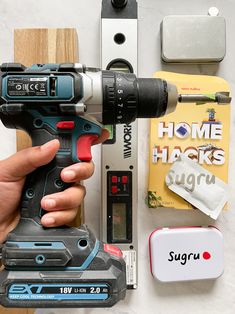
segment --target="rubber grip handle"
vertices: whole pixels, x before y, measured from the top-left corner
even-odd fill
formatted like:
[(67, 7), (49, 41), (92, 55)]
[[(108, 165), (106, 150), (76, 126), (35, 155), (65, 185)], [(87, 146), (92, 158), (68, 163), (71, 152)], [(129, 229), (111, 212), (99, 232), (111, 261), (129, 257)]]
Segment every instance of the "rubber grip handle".
[(21, 218), (31, 218), (35, 220), (40, 224), (40, 220), (44, 213), (44, 211), (41, 206), (41, 200), (44, 196), (62, 191), (69, 187), (70, 185), (62, 181), (60, 176), (63, 169), (73, 163), (70, 157), (65, 155), (60, 154), (55, 157), (50, 163), (44, 166), (40, 167), (33, 172), (28, 175), (26, 179), (22, 196), (21, 205)]
[(79, 117), (79, 120), (75, 122), (76, 128), (71, 130), (58, 128), (56, 133), (53, 132), (53, 128), (48, 127), (36, 128), (31, 131), (30, 135), (34, 146), (41, 145), (55, 138), (60, 141), (60, 148), (54, 159), (48, 164), (37, 169), (28, 175), (24, 186), (20, 208), (21, 208), (21, 218), (29, 218), (34, 219), (38, 224), (45, 212), (41, 207), (41, 200), (44, 196), (63, 191), (71, 185), (61, 181), (61, 171), (66, 167), (77, 162), (90, 161), (92, 157), (90, 151), (92, 142), (98, 138), (101, 132), (101, 127), (96, 125), (87, 131), (80, 127), (80, 122), (85, 123)]
[(37, 146), (56, 138), (60, 141), (60, 146), (64, 149), (58, 152), (53, 160), (49, 164), (42, 166), (38, 168), (27, 176), (22, 195), (21, 206), (20, 205), (21, 213), (21, 218), (32, 218), (39, 223), (41, 218), (44, 213), (43, 209), (41, 207), (41, 199), (46, 195), (62, 191), (70, 186), (62, 181), (60, 176), (62, 169), (74, 163), (72, 159), (71, 153), (69, 153), (69, 146), (71, 150), (71, 137), (66, 134), (60, 133), (56, 135), (46, 129), (42, 128), (43, 129), (36, 129), (32, 130), (30, 135), (32, 139), (33, 146)]

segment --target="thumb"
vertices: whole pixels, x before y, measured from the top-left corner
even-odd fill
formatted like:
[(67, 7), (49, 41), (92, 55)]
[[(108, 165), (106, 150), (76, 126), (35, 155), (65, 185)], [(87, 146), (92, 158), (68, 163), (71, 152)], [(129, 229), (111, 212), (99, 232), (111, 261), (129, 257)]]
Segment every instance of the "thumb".
[(59, 148), (60, 144), (58, 140), (53, 140), (43, 145), (35, 147), (28, 148), (18, 152), (10, 157), (0, 162), (1, 176), (6, 181), (16, 181), (21, 179), (39, 167), (49, 163), (55, 156)]

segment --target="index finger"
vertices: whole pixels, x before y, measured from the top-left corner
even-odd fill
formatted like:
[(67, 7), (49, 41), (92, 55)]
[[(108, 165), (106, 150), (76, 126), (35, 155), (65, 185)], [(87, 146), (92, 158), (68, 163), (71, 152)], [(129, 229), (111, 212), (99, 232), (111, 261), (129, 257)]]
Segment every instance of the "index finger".
[(102, 143), (108, 139), (110, 135), (109, 131), (107, 129), (103, 128), (101, 134), (99, 138), (92, 143), (92, 145), (94, 145)]

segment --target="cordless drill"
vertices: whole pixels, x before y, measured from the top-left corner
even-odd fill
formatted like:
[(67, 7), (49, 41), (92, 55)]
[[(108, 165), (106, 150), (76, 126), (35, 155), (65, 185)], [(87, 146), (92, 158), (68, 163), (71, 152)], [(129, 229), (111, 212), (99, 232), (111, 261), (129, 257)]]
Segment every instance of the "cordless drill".
[(40, 221), (44, 211), (40, 204), (41, 199), (46, 195), (62, 191), (68, 187), (61, 179), (60, 174), (63, 168), (77, 162), (91, 161), (91, 144), (101, 135), (102, 124), (130, 123), (137, 118), (159, 117), (175, 110), (178, 101), (195, 102), (199, 98), (200, 102), (213, 101), (226, 104), (231, 100), (227, 94), (217, 93), (214, 98), (201, 95), (187, 96), (178, 94), (175, 86), (161, 79), (138, 78), (134, 75), (88, 68), (80, 64), (37, 64), (28, 68), (16, 63), (7, 63), (1, 65), (0, 80), (0, 119), (6, 127), (25, 130), (31, 137), (33, 146), (40, 145), (53, 139), (60, 140), (60, 148), (55, 157), (50, 163), (37, 169), (27, 176), (20, 205), (21, 217), (17, 226), (8, 236), (2, 247), (2, 262), (5, 268), (0, 273), (0, 303), (7, 307), (109, 307), (125, 297), (126, 289), (125, 264), (121, 252), (117, 247), (100, 242), (84, 224), (79, 228), (65, 226), (56, 228), (43, 228)]

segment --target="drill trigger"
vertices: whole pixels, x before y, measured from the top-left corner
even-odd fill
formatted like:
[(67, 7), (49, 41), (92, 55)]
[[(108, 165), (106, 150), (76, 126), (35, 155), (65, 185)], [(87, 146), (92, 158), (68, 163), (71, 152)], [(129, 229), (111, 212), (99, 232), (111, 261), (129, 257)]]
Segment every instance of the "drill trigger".
[(92, 145), (94, 141), (98, 139), (98, 135), (96, 134), (87, 134), (80, 136), (78, 140), (77, 141), (77, 156), (80, 161), (88, 162), (91, 161), (92, 158), (91, 153), (91, 145)]

